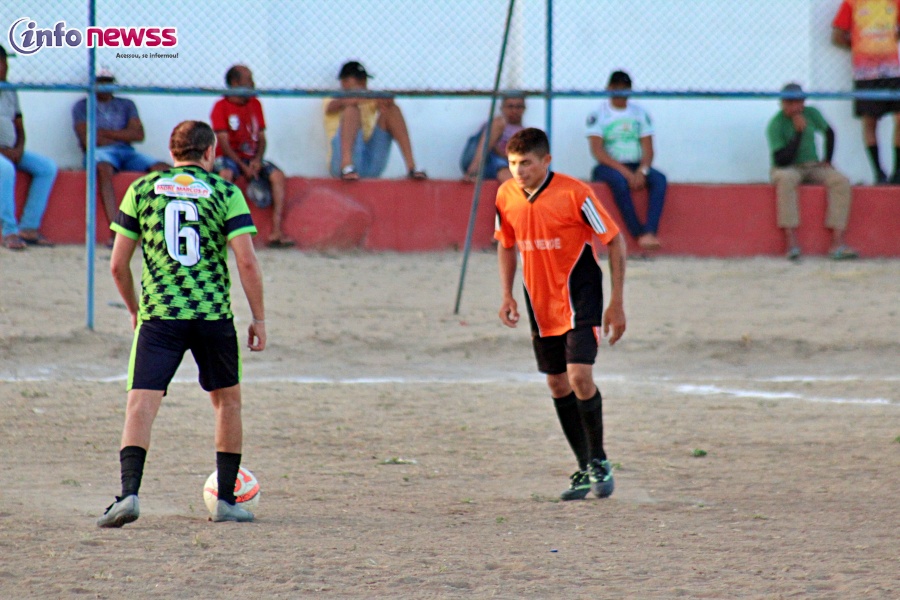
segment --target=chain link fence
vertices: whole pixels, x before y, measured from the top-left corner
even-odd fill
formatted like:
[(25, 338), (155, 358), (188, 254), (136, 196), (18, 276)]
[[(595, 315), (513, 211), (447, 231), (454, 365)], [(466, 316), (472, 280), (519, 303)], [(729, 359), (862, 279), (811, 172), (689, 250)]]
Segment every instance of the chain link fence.
[[(252, 65), (260, 89), (326, 90), (334, 87), (337, 68), (348, 58), (360, 58), (375, 75), (379, 89), (442, 92), (489, 89), (493, 81), (508, 4), (506, 0), (406, 0), (347, 0), (333, 4), (314, 0), (278, 0), (250, 3), (239, 0), (200, 0), (150, 3), (133, 0), (95, 0), (95, 24), (100, 27), (177, 27), (176, 48), (97, 48), (97, 65), (114, 67), (121, 85), (141, 87), (222, 88), (224, 71), (234, 62)], [(649, 91), (777, 91), (786, 80), (801, 80), (813, 91), (843, 91), (851, 89), (848, 53), (830, 47), (830, 23), (841, 0), (750, 0), (738, 4), (730, 0), (518, 0), (513, 18), (502, 87), (540, 91), (546, 89), (548, 57), (552, 62), (552, 85), (557, 91), (603, 91), (609, 71), (623, 67), (632, 72), (638, 89)], [(64, 21), (66, 31), (87, 32), (89, 3), (84, 0), (46, 0), (31, 2), (11, 1), (0, 6), (0, 23), (5, 29), (5, 46), (14, 39), (20, 47), (31, 23), (34, 30), (49, 29)], [(77, 47), (45, 47), (22, 60), (14, 80), (20, 83), (85, 85), (88, 79), (85, 43)], [(161, 58), (142, 58), (150, 52), (176, 56)], [(552, 35), (552, 53), (547, 53), (547, 35)]]
[(598, 90), (605, 87), (608, 72), (622, 67), (632, 74), (636, 89), (652, 91), (699, 92), (779, 91), (785, 82), (799, 80), (812, 91), (839, 91), (851, 89), (849, 54), (831, 46), (831, 23), (841, 0), (752, 0), (738, 3), (731, 0), (598, 0), (588, 3), (571, 0), (553, 0), (553, 85), (556, 90)]

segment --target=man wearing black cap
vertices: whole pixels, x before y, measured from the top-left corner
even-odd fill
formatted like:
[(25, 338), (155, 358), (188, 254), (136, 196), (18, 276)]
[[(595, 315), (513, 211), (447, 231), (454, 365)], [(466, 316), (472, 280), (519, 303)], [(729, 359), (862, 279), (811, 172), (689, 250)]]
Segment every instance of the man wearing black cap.
[[(828, 205), (825, 227), (832, 229), (833, 235), (830, 256), (836, 260), (856, 258), (857, 253), (843, 243), (843, 235), (848, 222), (851, 199), (850, 181), (831, 166), (835, 143), (834, 132), (817, 109), (805, 106), (802, 87), (796, 83), (788, 83), (781, 91), (786, 94), (781, 101), (781, 109), (770, 121), (767, 128), (767, 136), (772, 164), (771, 177), (776, 189), (778, 227), (784, 229), (788, 260), (798, 260), (801, 254), (796, 233), (800, 221), (797, 198), (797, 186), (806, 183), (825, 185), (827, 189)], [(822, 162), (818, 156), (815, 139), (815, 132), (823, 133), (825, 140), (825, 158)]]
[[(401, 111), (392, 98), (371, 98), (346, 96), (337, 98), (325, 98), (325, 120), (326, 136), (329, 141), (329, 162), (331, 175), (349, 181), (361, 178), (376, 178), (381, 176), (387, 164), (392, 140), (397, 142), (407, 169), (408, 177), (415, 180), (427, 179), (426, 173), (416, 167), (407, 126)], [(342, 90), (346, 92), (367, 90), (367, 81), (371, 76), (362, 64), (356, 61), (348, 61), (341, 67), (338, 77)]]
[[(53, 246), (39, 231), (44, 212), (57, 174), (57, 165), (50, 159), (25, 150), (25, 131), (18, 96), (16, 90), (1, 90), (0, 95), (0, 223), (4, 247), (13, 250), (23, 250), (29, 245)], [(32, 180), (20, 222), (16, 220), (15, 191), (16, 171), (23, 171), (31, 174)], [(7, 54), (4, 47), (0, 45), (0, 81), (6, 81), (7, 69)]]

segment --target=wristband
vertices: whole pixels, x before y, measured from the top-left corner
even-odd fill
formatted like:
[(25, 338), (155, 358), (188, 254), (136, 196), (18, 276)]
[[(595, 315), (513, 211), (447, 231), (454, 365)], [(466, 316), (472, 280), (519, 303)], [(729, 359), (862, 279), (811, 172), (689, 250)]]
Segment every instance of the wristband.
[(255, 324), (265, 324), (265, 320), (264, 319), (260, 319), (252, 318), (252, 322)]

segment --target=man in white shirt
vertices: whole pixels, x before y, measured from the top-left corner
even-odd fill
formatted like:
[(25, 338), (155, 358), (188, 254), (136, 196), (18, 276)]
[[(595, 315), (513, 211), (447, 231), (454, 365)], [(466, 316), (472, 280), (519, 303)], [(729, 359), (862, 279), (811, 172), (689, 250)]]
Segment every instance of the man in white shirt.
[[(29, 246), (53, 246), (52, 242), (40, 233), (40, 227), (57, 174), (57, 166), (53, 160), (25, 149), (25, 132), (22, 112), (16, 90), (1, 90), (0, 95), (0, 231), (3, 247), (12, 250), (22, 250)], [(30, 173), (32, 180), (20, 220), (16, 220), (15, 186), (16, 176), (19, 171)], [(6, 82), (8, 66), (6, 49), (0, 45), (0, 81)]]
[[(654, 155), (652, 138), (653, 126), (648, 113), (639, 105), (629, 102), (628, 96), (612, 96), (587, 117), (587, 134), (592, 155), (598, 163), (592, 173), (592, 181), (604, 182), (609, 186), (629, 233), (644, 250), (655, 250), (660, 247), (657, 232), (664, 204), (667, 182), (665, 175), (651, 167)], [(635, 211), (631, 194), (632, 190), (640, 190), (647, 187), (649, 203), (646, 222), (642, 224)], [(624, 91), (632, 89), (631, 77), (625, 71), (616, 71), (611, 74), (607, 87), (611, 91)]]

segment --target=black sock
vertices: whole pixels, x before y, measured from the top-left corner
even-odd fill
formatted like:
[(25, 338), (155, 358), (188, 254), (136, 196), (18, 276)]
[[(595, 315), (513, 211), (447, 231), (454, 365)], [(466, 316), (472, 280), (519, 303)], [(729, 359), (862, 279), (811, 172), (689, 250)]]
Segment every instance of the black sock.
[(218, 489), (218, 498), (232, 505), (236, 502), (234, 492), (242, 455), (238, 453), (217, 452), (216, 456)]
[(894, 166), (892, 178), (896, 180), (900, 175), (900, 146), (894, 146)]
[(595, 395), (591, 398), (587, 400), (578, 400), (577, 404), (587, 441), (589, 459), (592, 461), (595, 459), (606, 460), (606, 456), (603, 445), (602, 397), (598, 388)]
[(137, 495), (140, 487), (147, 450), (137, 446), (128, 446), (120, 450), (121, 482), (122, 486), (121, 499), (131, 495)]
[(876, 144), (867, 147), (867, 152), (877, 181), (883, 181), (886, 176), (880, 165), (880, 160), (878, 146)]
[(583, 471), (587, 468), (588, 456), (587, 443), (581, 417), (577, 405), (578, 401), (573, 391), (568, 396), (561, 398), (553, 398), (554, 403), (558, 417), (565, 435), (578, 461), (579, 469)]

